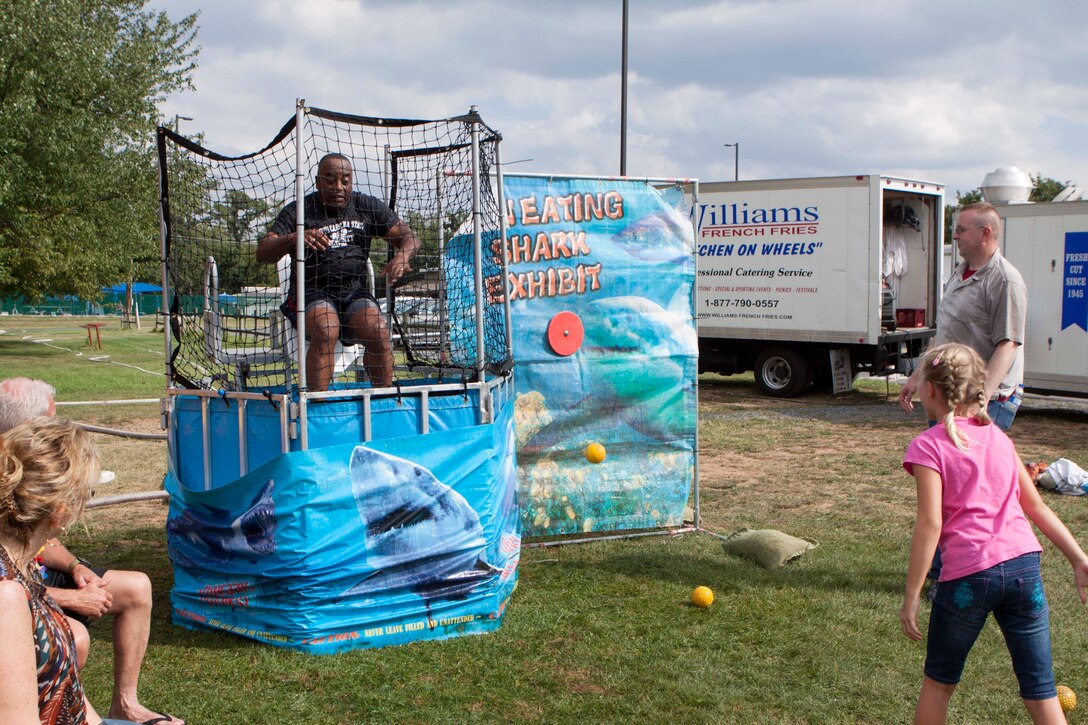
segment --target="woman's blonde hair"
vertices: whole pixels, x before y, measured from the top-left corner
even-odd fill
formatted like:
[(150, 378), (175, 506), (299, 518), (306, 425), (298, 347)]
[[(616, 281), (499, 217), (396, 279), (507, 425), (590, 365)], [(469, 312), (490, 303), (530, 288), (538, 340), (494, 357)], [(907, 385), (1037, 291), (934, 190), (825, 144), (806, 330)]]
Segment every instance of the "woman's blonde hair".
[(948, 404), (949, 410), (943, 421), (950, 438), (962, 451), (967, 449), (968, 441), (955, 425), (955, 416), (972, 417), (979, 423), (986, 424), (991, 421), (987, 413), (987, 402), (985, 394), (986, 366), (978, 353), (968, 346), (957, 343), (946, 343), (927, 350), (920, 363), (923, 381), (932, 383)]
[(40, 523), (63, 511), (80, 517), (91, 492), (91, 484), (100, 477), (99, 455), (88, 433), (69, 421), (56, 418), (38, 418), (14, 427), (0, 436), (0, 530), (26, 544)]

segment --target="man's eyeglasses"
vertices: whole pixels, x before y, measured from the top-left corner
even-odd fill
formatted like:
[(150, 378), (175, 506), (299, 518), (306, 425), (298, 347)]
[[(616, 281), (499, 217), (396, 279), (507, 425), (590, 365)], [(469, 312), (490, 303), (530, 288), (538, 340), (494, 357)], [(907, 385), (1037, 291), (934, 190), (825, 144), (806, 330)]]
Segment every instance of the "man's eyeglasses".
[(960, 226), (956, 226), (954, 229), (954, 233), (961, 234), (969, 229), (980, 229), (987, 228), (989, 227), (981, 226), (966, 227)]

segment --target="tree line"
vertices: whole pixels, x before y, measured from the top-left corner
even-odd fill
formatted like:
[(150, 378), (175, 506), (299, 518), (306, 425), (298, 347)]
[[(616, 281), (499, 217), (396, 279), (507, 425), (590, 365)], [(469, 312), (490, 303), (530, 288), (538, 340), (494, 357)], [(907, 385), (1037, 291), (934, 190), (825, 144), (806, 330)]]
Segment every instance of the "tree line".
[(44, 295), (72, 294), (95, 300), (104, 286), (135, 277), (154, 280), (159, 277), (159, 215), (154, 131), (159, 121), (157, 106), (171, 93), (191, 88), (198, 53), (196, 13), (174, 22), (163, 12), (146, 11), (144, 0), (8, 0), (0, 17), (0, 295), (21, 295), (35, 300)]

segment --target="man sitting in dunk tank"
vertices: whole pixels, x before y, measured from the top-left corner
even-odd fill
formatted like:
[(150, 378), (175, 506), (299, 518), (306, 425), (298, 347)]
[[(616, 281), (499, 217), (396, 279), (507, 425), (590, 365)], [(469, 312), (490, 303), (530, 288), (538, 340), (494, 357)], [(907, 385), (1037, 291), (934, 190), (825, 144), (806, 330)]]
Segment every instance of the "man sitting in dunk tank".
[[(410, 261), (421, 245), (417, 236), (389, 207), (375, 197), (353, 191), (353, 169), (351, 161), (343, 154), (329, 153), (320, 160), (315, 181), (316, 190), (304, 197), (305, 328), (310, 345), (306, 356), (306, 387), (311, 391), (327, 391), (333, 377), (335, 344), (340, 339), (346, 344), (362, 344), (365, 348), (362, 362), (374, 388), (391, 385), (393, 377), (393, 353), (385, 319), (369, 287), (367, 266), (372, 238), (384, 237), (397, 251), (381, 272), (390, 286), (411, 270)], [(297, 202), (291, 201), (278, 214), (269, 231), (259, 242), (255, 258), (261, 263), (275, 263), (288, 254), (294, 262), (297, 245)], [(282, 309), (293, 325), (297, 315), (296, 272), (292, 263), (289, 291)]]

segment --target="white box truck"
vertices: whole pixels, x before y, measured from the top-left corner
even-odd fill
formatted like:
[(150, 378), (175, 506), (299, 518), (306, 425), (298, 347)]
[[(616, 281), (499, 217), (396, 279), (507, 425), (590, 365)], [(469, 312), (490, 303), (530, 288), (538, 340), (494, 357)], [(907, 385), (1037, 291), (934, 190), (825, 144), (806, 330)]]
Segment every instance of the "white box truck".
[(1088, 201), (1062, 201), (1058, 202), (996, 205), (1004, 223), (1003, 253), (1020, 271), (1027, 287), (1028, 307), (1024, 365), (1025, 390), (1042, 394), (1088, 397)]
[(934, 334), (935, 313), (942, 289), (944, 189), (941, 184), (879, 175), (700, 183), (691, 210), (697, 245), (697, 314), (701, 370), (728, 375), (753, 370), (758, 387), (769, 396), (788, 397), (801, 393), (813, 381), (839, 390), (849, 388), (858, 372), (880, 375), (909, 371)]

